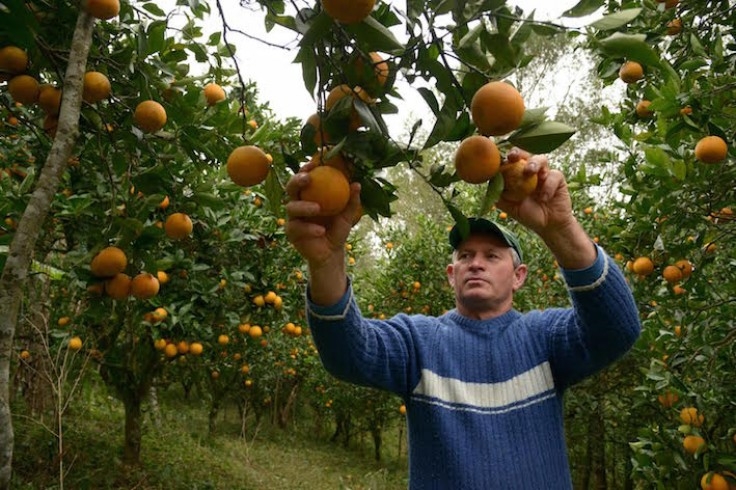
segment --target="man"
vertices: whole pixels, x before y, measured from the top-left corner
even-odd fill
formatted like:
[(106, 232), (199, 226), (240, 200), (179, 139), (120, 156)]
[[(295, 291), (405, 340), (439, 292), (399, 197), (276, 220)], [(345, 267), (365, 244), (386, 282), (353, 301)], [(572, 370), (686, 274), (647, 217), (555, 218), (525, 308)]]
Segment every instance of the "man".
[(559, 171), (550, 170), (545, 156), (532, 156), (514, 149), (507, 158), (512, 161), (523, 157), (528, 160), (525, 172), (538, 174), (539, 183), (534, 194), (519, 203), (500, 201), (498, 206), (541, 238), (559, 263), (570, 293), (572, 308), (551, 308), (522, 314), (512, 308), (513, 293), (523, 285), (527, 272), (517, 238), (503, 228), (485, 219), (469, 219), (469, 231), (456, 226), (450, 232), (450, 243), (454, 249), (452, 263), (447, 266), (447, 276), (455, 292), (456, 308), (440, 317), (401, 314), (385, 321), (363, 319), (355, 302), (351, 285), (346, 273), (344, 247), (359, 200), (359, 186), (354, 183), (349, 208), (328, 223), (315, 224), (308, 219), (318, 211), (318, 204), (297, 200), (299, 190), (309, 179), (307, 171), (295, 175), (286, 186), (289, 193), (287, 236), (309, 265), (307, 309), (310, 326), (325, 369), (342, 379), (395, 392), (405, 400), (409, 430), (410, 489), (498, 489), (521, 488), (572, 489), (564, 435), (562, 394), (567, 387), (612, 363), (632, 346), (641, 330), (636, 306), (622, 273), (611, 258), (591, 240), (574, 217), (565, 179)]

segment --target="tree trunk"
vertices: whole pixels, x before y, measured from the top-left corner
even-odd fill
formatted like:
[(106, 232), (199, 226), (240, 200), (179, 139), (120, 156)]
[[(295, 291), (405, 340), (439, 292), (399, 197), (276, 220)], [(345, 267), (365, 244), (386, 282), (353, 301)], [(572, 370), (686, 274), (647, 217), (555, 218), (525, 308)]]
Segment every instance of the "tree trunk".
[(599, 396), (596, 403), (596, 407), (591, 414), (591, 427), (590, 436), (593, 440), (593, 451), (592, 455), (594, 478), (594, 490), (605, 490), (608, 488), (607, 483), (605, 445), (605, 427), (602, 410), (603, 397)]
[(209, 411), (208, 422), (208, 426), (209, 436), (215, 435), (217, 426), (217, 418), (219, 411), (219, 402), (214, 401), (211, 406)]
[(142, 418), (141, 401), (140, 397), (133, 396), (129, 396), (124, 399), (125, 417), (125, 429), (123, 459), (123, 463), (130, 466), (137, 466), (140, 461), (140, 455), (142, 435)]
[(56, 136), (37, 183), (11, 242), (6, 263), (0, 276), (0, 490), (7, 490), (10, 485), (14, 439), (9, 399), (9, 376), (14, 334), (23, 297), (23, 286), (26, 280), (38, 236), (51, 207), (52, 201), (75, 143), (78, 132), (82, 93), (83, 78), (92, 38), (94, 19), (82, 11), (79, 16), (73, 36), (63, 88), (64, 94), (62, 101)]

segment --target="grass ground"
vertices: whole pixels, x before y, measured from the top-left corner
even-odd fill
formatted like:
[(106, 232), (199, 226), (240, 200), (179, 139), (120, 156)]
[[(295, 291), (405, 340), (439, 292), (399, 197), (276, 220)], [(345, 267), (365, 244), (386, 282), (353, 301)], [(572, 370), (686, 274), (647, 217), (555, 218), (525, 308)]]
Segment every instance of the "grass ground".
[[(207, 411), (203, 403), (175, 398), (161, 403), (161, 427), (156, 428), (150, 413), (145, 416), (144, 433), (141, 455), (142, 466), (131, 470), (120, 463), (124, 421), (122, 407), (119, 402), (95, 389), (84, 394), (66, 415), (64, 436), (65, 466), (64, 488), (79, 490), (90, 489), (242, 490), (257, 489), (281, 490), (308, 489), (398, 490), (407, 488), (406, 454), (397, 455), (399, 432), (386, 433), (382, 462), (375, 462), (369, 438), (358, 440), (348, 449), (329, 441), (329, 434), (315, 434), (308, 420), (302, 420), (284, 430), (265, 423), (249, 427), (245, 438), (241, 437), (240, 417), (234, 407), (223, 411), (218, 422), (218, 434), (212, 437), (207, 436)], [(55, 439), (35, 418), (20, 416), (15, 418), (14, 489), (61, 489)]]

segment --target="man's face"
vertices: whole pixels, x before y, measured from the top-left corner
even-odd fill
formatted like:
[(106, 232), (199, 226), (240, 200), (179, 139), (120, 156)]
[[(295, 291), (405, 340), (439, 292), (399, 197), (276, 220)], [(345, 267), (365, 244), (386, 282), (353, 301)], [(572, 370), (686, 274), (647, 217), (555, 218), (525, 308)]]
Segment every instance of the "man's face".
[(492, 235), (474, 234), (461, 243), (453, 256), (453, 262), (447, 266), (448, 279), (455, 292), (457, 308), (461, 314), (473, 318), (487, 318), (505, 313), (511, 308), (513, 292), (520, 288), (526, 276), (526, 265), (514, 267), (512, 251), (501, 239)]

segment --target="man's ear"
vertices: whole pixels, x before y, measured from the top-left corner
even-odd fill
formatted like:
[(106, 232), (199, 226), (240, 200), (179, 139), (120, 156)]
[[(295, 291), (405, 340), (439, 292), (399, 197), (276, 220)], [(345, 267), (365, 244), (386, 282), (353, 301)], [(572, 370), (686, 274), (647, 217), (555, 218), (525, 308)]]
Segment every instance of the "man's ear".
[(516, 291), (522, 287), (525, 282), (526, 278), (528, 274), (528, 268), (525, 264), (521, 264), (515, 269), (514, 274), (514, 280), (513, 291)]
[(454, 269), (453, 264), (448, 264), (446, 268), (446, 273), (448, 281), (449, 282), (450, 286), (454, 288)]

